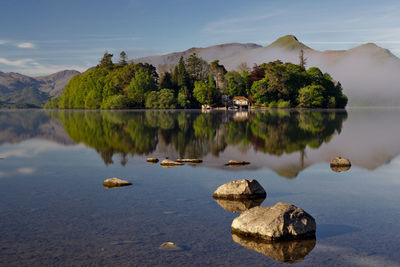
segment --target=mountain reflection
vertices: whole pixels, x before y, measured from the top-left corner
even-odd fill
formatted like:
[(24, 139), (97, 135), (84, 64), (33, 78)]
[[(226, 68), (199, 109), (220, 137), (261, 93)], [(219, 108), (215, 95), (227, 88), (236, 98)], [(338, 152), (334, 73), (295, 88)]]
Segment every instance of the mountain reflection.
[(341, 132), (343, 122), (347, 117), (346, 111), (338, 112), (299, 110), (270, 110), (263, 112), (248, 113), (244, 116), (237, 116), (232, 112), (218, 112), (204, 113), (181, 111), (148, 111), (144, 112), (102, 111), (49, 111), (48, 114), (53, 118), (59, 119), (72, 140), (77, 143), (82, 143), (93, 148), (99, 153), (106, 164), (113, 164), (113, 155), (118, 154), (122, 157), (121, 163), (125, 164), (128, 156), (152, 154), (155, 150), (173, 150), (179, 157), (202, 158), (210, 154), (216, 157), (229, 146), (237, 147), (243, 151), (251, 149), (267, 154), (279, 156), (296, 152), (303, 153), (306, 148), (317, 148), (331, 139), (334, 134)]

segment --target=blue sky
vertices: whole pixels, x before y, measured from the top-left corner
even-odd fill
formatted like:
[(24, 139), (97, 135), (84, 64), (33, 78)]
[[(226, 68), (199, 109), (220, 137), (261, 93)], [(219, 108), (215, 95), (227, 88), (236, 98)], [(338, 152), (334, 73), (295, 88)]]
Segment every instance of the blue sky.
[(124, 49), (130, 58), (180, 51), (193, 47), (202, 47), (230, 42), (254, 42), (265, 46), (282, 35), (295, 34), (300, 41), (317, 50), (336, 49), (347, 49), (368, 42), (373, 42), (392, 51), (395, 55), (400, 56), (400, 2), (392, 0), (375, 1), (365, 0), (308, 1), (280, 0), (270, 1), (204, 0), (200, 1), (180, 0), (159, 1), (155, 0), (116, 0), (112, 1), (98, 0), (0, 0), (0, 71), (8, 72), (12, 71), (30, 75), (39, 75), (52, 73), (64, 69), (76, 69), (82, 71), (96, 64), (106, 50), (117, 55)]

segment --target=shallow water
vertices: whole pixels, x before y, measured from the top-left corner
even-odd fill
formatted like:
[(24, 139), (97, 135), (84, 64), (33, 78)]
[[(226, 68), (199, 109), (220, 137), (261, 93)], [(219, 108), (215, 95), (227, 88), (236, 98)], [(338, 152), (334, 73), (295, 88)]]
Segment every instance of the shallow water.
[[(270, 111), (257, 113), (158, 111), (104, 112), (90, 111), (0, 111), (0, 169), (0, 266), (28, 265), (33, 266), (72, 265), (143, 266), (265, 266), (286, 265), (282, 261), (294, 262), (301, 266), (399, 266), (400, 258), (400, 193), (400, 109), (352, 109), (345, 111)], [(221, 207), (211, 196), (218, 186), (230, 180), (255, 177), (267, 191), (267, 197), (261, 206), (270, 206), (280, 201), (290, 203), (302, 208), (315, 218), (317, 225), (316, 242), (268, 245), (242, 241), (230, 233), (231, 221), (239, 215)], [(162, 158), (197, 157), (203, 159), (202, 164), (168, 168), (145, 162), (148, 156)], [(352, 162), (351, 170), (338, 173), (330, 169), (328, 160), (337, 155), (348, 157)], [(120, 188), (105, 189), (101, 183), (108, 177), (118, 177), (131, 181), (134, 185)], [(230, 159), (251, 161), (250, 165), (234, 168), (223, 165)], [(159, 248), (163, 242), (174, 242), (178, 248)], [(244, 208), (235, 206), (234, 211)]]

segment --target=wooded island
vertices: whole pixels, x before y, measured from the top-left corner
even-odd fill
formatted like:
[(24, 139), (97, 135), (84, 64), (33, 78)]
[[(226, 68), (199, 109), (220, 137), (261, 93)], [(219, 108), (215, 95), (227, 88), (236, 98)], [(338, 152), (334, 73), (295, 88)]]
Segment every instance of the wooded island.
[(111, 62), (113, 55), (106, 52), (97, 66), (81, 74), (74, 76), (69, 82), (60, 98), (54, 98), (45, 104), (45, 108), (80, 109), (120, 109), (143, 108), (157, 109), (190, 108), (199, 108), (203, 105), (211, 107), (231, 107), (233, 98), (239, 96), (245, 97), (255, 106), (288, 108), (292, 107), (307, 108), (344, 108), (347, 103), (347, 97), (343, 94), (340, 82), (335, 82), (328, 73), (322, 73), (318, 67), (305, 68), (305, 60), (301, 52), (300, 57), (300, 64), (284, 63), (279, 60), (254, 66), (251, 70), (246, 64), (241, 64), (237, 70), (227, 71), (223, 65), (216, 60), (210, 63), (194, 54), (185, 59), (181, 57), (177, 65), (170, 70), (157, 71), (156, 67), (147, 63), (140, 63), (128, 62), (125, 52), (120, 52), (120, 59), (118, 63)]

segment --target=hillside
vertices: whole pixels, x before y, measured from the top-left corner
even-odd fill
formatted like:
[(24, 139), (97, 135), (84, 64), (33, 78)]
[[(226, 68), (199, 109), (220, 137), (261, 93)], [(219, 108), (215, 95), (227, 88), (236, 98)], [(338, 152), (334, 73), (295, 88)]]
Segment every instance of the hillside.
[(344, 92), (349, 98), (349, 105), (355, 106), (362, 105), (373, 105), (377, 106), (400, 105), (400, 89), (397, 80), (398, 73), (400, 72), (400, 60), (388, 50), (371, 43), (366, 44), (347, 50), (331, 51), (333, 50), (321, 51), (315, 50), (302, 43), (293, 35), (287, 35), (264, 47), (254, 44), (228, 44), (203, 48), (195, 48), (176, 53), (158, 56), (139, 58), (134, 61), (139, 62), (147, 62), (162, 68), (166, 65), (175, 65), (181, 56), (185, 57), (194, 52), (209, 62), (213, 60), (217, 59), (229, 70), (235, 69), (242, 63), (246, 63), (250, 68), (255, 64), (277, 60), (281, 60), (285, 62), (299, 63), (299, 51), (303, 49), (307, 62), (307, 67), (319, 67), (322, 71), (330, 73), (335, 80), (340, 81), (344, 88)]
[(52, 97), (60, 96), (69, 80), (75, 75), (79, 73), (79, 72), (71, 70), (65, 70), (47, 76), (37, 77), (31, 77), (16, 73), (8, 73), (0, 72), (0, 107), (37, 107), (41, 106)]

